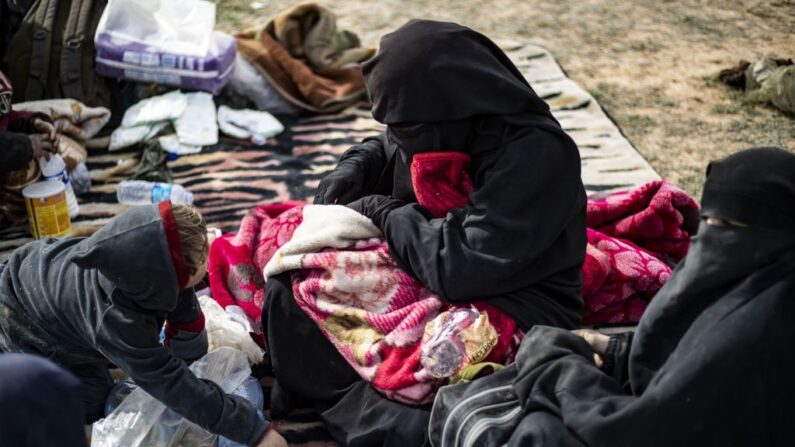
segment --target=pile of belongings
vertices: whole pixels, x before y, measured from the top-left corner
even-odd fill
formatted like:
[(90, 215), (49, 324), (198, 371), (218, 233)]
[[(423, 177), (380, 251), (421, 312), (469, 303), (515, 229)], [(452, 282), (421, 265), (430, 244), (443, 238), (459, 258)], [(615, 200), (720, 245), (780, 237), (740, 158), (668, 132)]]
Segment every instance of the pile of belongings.
[[(257, 103), (272, 103), (273, 94), (269, 91), (274, 90), (295, 108), (317, 113), (337, 112), (363, 98), (366, 90), (359, 64), (375, 55), (375, 49), (361, 47), (358, 37), (350, 31), (337, 30), (335, 15), (328, 9), (313, 3), (306, 3), (294, 7), (278, 15), (265, 26), (240, 32), (235, 35), (241, 61), (236, 68), (230, 86), (240, 95), (251, 95)], [(255, 72), (262, 76), (267, 83), (260, 82), (256, 87), (251, 82), (251, 75)], [(282, 103), (277, 103), (278, 110), (267, 108), (271, 112), (290, 111), (291, 107)], [(245, 80), (250, 83), (247, 89)]]
[[(111, 118), (111, 112), (105, 107), (89, 107), (78, 101), (70, 99), (51, 99), (18, 103), (13, 106), (15, 111), (47, 114), (52, 118), (54, 126), (58, 134), (57, 141), (57, 153), (63, 158), (74, 192), (79, 195), (88, 192), (91, 187), (91, 180), (85, 163), (87, 158), (87, 147), (102, 146), (102, 140), (95, 137)], [(21, 192), (27, 186), (41, 180), (41, 170), (38, 161), (32, 160), (26, 169), (12, 172), (6, 175), (0, 188), (0, 213), (3, 217), (0, 228), (21, 223), (25, 220), (25, 207)]]
[[(233, 36), (215, 30), (216, 4), (206, 0), (159, 1), (71, 0), (68, 7), (59, 6), (59, 0), (41, 0), (14, 8), (10, 29), (0, 36), (10, 40), (4, 60), (8, 75), (15, 86), (14, 103), (54, 98), (71, 98), (90, 106), (101, 106), (113, 110), (113, 126), (129, 104), (129, 87), (137, 83), (152, 84), (190, 91), (209, 92), (220, 102), (236, 109), (252, 108), (277, 114), (334, 113), (366, 98), (360, 64), (375, 54), (375, 48), (363, 47), (354, 32), (337, 29), (336, 16), (328, 9), (313, 3), (300, 4), (280, 13), (264, 26), (240, 32)], [(52, 38), (37, 39), (42, 31)], [(56, 64), (58, 60), (69, 61), (68, 65)]]
[[(144, 99), (127, 109), (120, 125), (111, 135), (108, 150), (115, 151), (141, 144), (143, 151), (135, 172), (130, 179), (154, 182), (173, 183), (173, 175), (167, 164), (167, 160), (174, 160), (180, 156), (200, 153), (203, 147), (218, 144), (220, 131), (234, 138), (248, 140), (257, 145), (265, 144), (268, 139), (282, 132), (285, 128), (271, 113), (252, 110), (234, 110), (222, 105), (217, 108), (211, 94), (204, 92), (183, 93), (176, 90), (164, 94)], [(122, 174), (136, 167), (134, 163), (123, 163), (109, 171), (114, 174)]]
[(171, 92), (141, 100), (126, 111), (120, 127), (111, 134), (109, 150), (114, 151), (157, 138), (159, 143), (165, 151), (176, 156), (196, 153), (200, 152), (202, 147), (218, 144), (219, 138), (219, 130), (232, 137), (242, 139), (249, 139), (256, 144), (262, 144), (268, 139), (284, 131), (283, 125), (270, 113), (250, 110), (234, 110), (224, 106), (217, 108), (211, 94), (203, 92), (183, 93), (177, 90)]
[(746, 91), (746, 100), (751, 103), (757, 103), (770, 104), (787, 113), (795, 114), (795, 66), (792, 59), (783, 59), (772, 57), (764, 57), (754, 62), (742, 61), (735, 67), (721, 71), (719, 75), (720, 80), (731, 87)]

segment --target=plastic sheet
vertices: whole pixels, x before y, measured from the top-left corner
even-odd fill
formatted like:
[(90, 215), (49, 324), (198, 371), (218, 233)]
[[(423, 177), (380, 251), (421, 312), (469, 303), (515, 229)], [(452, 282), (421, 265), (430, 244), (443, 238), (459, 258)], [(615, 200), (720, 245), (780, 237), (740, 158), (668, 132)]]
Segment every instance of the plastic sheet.
[[(92, 435), (92, 447), (115, 447), (119, 446), (136, 447), (213, 447), (219, 436), (210, 433), (183, 418), (139, 388), (131, 393), (108, 417), (94, 424)], [(220, 385), (225, 392), (230, 393), (236, 389), (250, 376), (251, 371), (245, 354), (235, 349), (223, 347), (206, 355), (201, 359), (193, 363), (190, 368), (198, 378), (210, 380)]]
[[(241, 315), (246, 318), (242, 310), (225, 311), (218, 303), (208, 296), (200, 296), (198, 299), (205, 318), (205, 327), (208, 337), (209, 351), (222, 347), (229, 347), (243, 351), (252, 365), (262, 362), (264, 357), (264, 352), (252, 339), (250, 335), (251, 325), (244, 326), (239, 320)], [(238, 306), (228, 306), (233, 308)]]
[(148, 46), (174, 53), (196, 56), (203, 56), (208, 52), (211, 36), (215, 23), (215, 3), (199, 0), (164, 1), (156, 0), (110, 0), (103, 14), (97, 29), (97, 35), (105, 34), (117, 41), (142, 43)]

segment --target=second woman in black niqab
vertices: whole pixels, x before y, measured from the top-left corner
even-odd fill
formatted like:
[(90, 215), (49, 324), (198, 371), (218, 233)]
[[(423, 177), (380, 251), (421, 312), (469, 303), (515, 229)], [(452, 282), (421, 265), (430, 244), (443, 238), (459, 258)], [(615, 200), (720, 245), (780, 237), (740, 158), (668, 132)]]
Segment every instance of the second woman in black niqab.
[[(709, 165), (702, 200), (703, 221), (688, 253), (645, 311), (635, 334), (616, 334), (600, 347), (567, 330), (537, 326), (525, 336), (514, 365), (488, 378), (489, 390), (511, 389), (488, 402), (481, 394), (480, 406), (490, 405), (504, 414), (514, 411), (510, 421), (467, 437), (484, 417), (479, 413), (464, 421), (465, 412), (451, 412), (458, 398), (441, 392), (434, 407), (433, 433), (456, 433), (477, 445), (543, 446), (795, 446), (795, 436), (791, 428), (795, 367), (792, 345), (795, 334), (795, 155), (781, 149), (759, 148), (743, 151)], [(594, 351), (605, 359), (601, 369), (594, 364)], [(464, 395), (474, 390), (457, 388), (449, 394)], [(463, 445), (457, 442), (443, 442), (444, 446)]]
[[(523, 331), (537, 324), (573, 328), (579, 323), (582, 310), (580, 271), (585, 251), (585, 192), (581, 181), (579, 150), (507, 56), (485, 36), (456, 24), (415, 19), (382, 39), (378, 55), (362, 67), (373, 106), (373, 118), (388, 126), (384, 133), (367, 139), (344, 154), (337, 168), (321, 182), (315, 204), (345, 204), (372, 219), (383, 233), (397, 263), (443, 299), (451, 302), (486, 301), (514, 319)], [(336, 439), (346, 445), (418, 445), (425, 441), (428, 410), (389, 402), (358, 378), (294, 303), (288, 277), (276, 277), (268, 280), (266, 326), (278, 388), (325, 405), (317, 408)], [(433, 218), (417, 202), (409, 168), (416, 153), (454, 151), (467, 153), (471, 159), (469, 171), (474, 188), (467, 205), (451, 210), (442, 218)], [(305, 380), (308, 370), (319, 371), (316, 380)], [(302, 360), (292, 359), (299, 348)]]

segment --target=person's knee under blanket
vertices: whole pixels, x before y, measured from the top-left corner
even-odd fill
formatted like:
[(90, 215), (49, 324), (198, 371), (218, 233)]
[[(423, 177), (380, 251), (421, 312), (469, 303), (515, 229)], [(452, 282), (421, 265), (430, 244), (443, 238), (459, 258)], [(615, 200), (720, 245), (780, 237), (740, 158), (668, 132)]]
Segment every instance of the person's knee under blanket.
[(430, 410), (429, 406), (416, 407), (394, 402), (386, 398), (361, 379), (342, 356), (317, 327), (296, 304), (289, 273), (285, 273), (269, 278), (266, 286), (266, 309), (263, 313), (263, 324), (266, 330), (270, 358), (280, 392), (295, 395), (291, 397), (272, 395), (272, 409), (286, 413), (290, 408), (275, 408), (287, 400), (309, 404), (316, 409), (332, 435), (337, 441), (347, 446), (421, 446), (427, 442), (426, 431)]

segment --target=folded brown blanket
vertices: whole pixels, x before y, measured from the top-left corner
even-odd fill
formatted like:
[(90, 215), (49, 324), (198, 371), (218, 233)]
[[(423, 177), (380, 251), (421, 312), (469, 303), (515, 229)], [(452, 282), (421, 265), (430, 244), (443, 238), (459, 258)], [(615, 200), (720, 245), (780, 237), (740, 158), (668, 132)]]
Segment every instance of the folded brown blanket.
[(337, 112), (364, 97), (365, 87), (359, 63), (375, 54), (373, 49), (360, 47), (358, 38), (352, 33), (336, 30), (336, 17), (327, 9), (314, 4), (303, 4), (281, 13), (264, 27), (236, 33), (238, 51), (290, 102), (306, 110), (319, 113)]
[(372, 57), (375, 53), (375, 49), (371, 47), (362, 47), (358, 36), (353, 32), (346, 30), (338, 30), (336, 24), (337, 17), (332, 11), (315, 3), (303, 3), (281, 12), (268, 23), (265, 28), (267, 32), (285, 47), (292, 56), (302, 59), (309, 65), (313, 67), (328, 67), (337, 68), (362, 62)]

